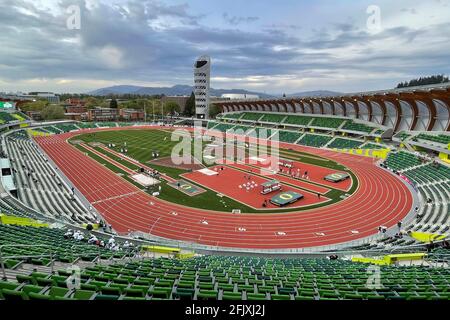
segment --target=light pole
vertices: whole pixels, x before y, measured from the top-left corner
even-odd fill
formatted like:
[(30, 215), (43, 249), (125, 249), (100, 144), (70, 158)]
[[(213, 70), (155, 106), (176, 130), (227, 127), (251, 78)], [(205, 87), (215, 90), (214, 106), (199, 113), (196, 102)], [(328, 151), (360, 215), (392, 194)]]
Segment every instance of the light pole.
[(153, 123), (155, 123), (155, 113), (154, 108), (155, 102), (156, 101), (152, 100), (152, 104), (153, 116)]
[(146, 109), (146, 100), (144, 100), (144, 123), (146, 123), (146, 114), (147, 116)]

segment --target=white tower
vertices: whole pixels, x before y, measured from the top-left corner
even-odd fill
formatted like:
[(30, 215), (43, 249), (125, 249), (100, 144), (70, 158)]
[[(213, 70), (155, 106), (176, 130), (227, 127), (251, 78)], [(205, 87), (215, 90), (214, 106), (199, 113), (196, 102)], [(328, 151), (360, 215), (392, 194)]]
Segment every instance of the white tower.
[(209, 56), (200, 56), (196, 61), (194, 65), (194, 91), (195, 97), (196, 117), (199, 119), (207, 119), (209, 115), (209, 106), (210, 98), (209, 94), (210, 84), (210, 69), (211, 61)]

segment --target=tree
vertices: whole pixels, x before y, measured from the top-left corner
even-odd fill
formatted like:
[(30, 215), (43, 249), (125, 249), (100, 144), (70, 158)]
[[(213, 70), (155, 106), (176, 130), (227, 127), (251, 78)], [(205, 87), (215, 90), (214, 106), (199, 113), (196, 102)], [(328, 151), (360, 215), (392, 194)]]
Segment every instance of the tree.
[(221, 114), (221, 109), (215, 104), (211, 104), (209, 110), (209, 117), (211, 118), (215, 118), (220, 112)]
[(172, 116), (173, 115), (176, 113), (180, 113), (181, 108), (180, 107), (177, 102), (172, 101), (168, 101), (164, 106), (164, 111), (167, 115), (169, 112)]
[(118, 104), (116, 98), (115, 100), (114, 98), (110, 100), (110, 104), (109, 107), (112, 108), (116, 109), (118, 108)]
[(195, 114), (195, 96), (193, 91), (191, 94), (191, 95), (187, 101), (186, 104), (184, 112), (186, 116), (194, 116)]
[(446, 83), (450, 81), (449, 77), (442, 75), (432, 75), (434, 76), (425, 77), (421, 77), (417, 79), (413, 79), (408, 82), (402, 82), (397, 85), (397, 88), (414, 87), (414, 86), (429, 85), (433, 84)]
[(87, 97), (85, 100), (85, 105), (87, 109), (91, 109), (97, 107), (95, 106), (99, 106), (101, 102), (100, 99), (93, 97)]
[(44, 107), (42, 111), (41, 112), (41, 117), (45, 120), (50, 120), (63, 119), (64, 117), (64, 109), (62, 106), (56, 105), (49, 105), (45, 107)]
[(50, 103), (46, 100), (39, 100), (35, 101), (32, 101), (24, 103), (21, 107), (21, 109), (23, 112), (30, 111), (41, 111)]

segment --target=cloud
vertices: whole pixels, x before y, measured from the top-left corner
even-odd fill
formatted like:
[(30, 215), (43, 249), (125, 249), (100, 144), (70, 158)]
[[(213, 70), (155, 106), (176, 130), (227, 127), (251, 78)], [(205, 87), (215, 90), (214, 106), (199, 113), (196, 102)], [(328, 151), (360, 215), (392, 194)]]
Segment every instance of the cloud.
[[(205, 22), (206, 13), (185, 3), (168, 4), (161, 1), (122, 0), (113, 5), (105, 1), (62, 0), (52, 1), (3, 0), (0, 4), (0, 41), (4, 50), (0, 50), (0, 91), (30, 88), (53, 91), (89, 91), (99, 86), (115, 84), (192, 84), (192, 63), (198, 55), (209, 54), (212, 58), (213, 86), (229, 88), (238, 87), (271, 92), (295, 92), (314, 89), (327, 89), (341, 91), (352, 91), (387, 88), (412, 77), (437, 73), (449, 73), (448, 56), (450, 49), (450, 21), (418, 26), (413, 22), (421, 17), (421, 10), (417, 9), (417, 15), (410, 16), (411, 25), (384, 23), (384, 29), (376, 34), (370, 34), (356, 18), (328, 21), (319, 19), (313, 24), (303, 24), (284, 18), (280, 21), (267, 16), (262, 27), (249, 26), (250, 22), (258, 20), (259, 11), (252, 17), (241, 17), (235, 12), (222, 15), (227, 24)], [(80, 30), (69, 30), (66, 26), (67, 15), (66, 8), (70, 5), (79, 5), (80, 13)], [(396, 21), (395, 17), (385, 17), (391, 21)]]
[(240, 17), (242, 16), (231, 16), (227, 13), (223, 13), (223, 18), (227, 23), (231, 25), (236, 26), (243, 23), (251, 23), (256, 21), (260, 19), (259, 18), (254, 16)]

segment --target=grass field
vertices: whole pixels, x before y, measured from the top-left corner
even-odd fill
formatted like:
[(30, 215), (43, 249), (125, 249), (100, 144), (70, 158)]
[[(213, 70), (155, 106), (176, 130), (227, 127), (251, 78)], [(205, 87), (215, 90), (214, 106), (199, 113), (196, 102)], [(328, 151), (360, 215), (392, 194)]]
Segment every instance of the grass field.
[[(189, 172), (187, 170), (157, 165), (148, 162), (152, 159), (152, 151), (158, 151), (161, 158), (170, 156), (174, 147), (180, 142), (178, 141), (171, 141), (172, 132), (163, 130), (125, 130), (119, 131), (105, 131), (85, 134), (74, 137), (72, 140), (81, 140), (87, 143), (97, 142), (107, 145), (111, 143), (116, 145), (115, 151), (119, 151), (123, 147), (125, 142), (128, 150), (128, 155), (141, 163), (166, 174), (172, 178), (179, 179), (181, 174)], [(234, 200), (226, 197), (218, 197), (216, 193), (200, 185), (207, 192), (194, 196), (190, 196), (168, 185), (164, 180), (160, 185), (162, 189), (159, 198), (168, 201), (187, 206), (205, 209), (230, 212), (233, 209), (239, 209), (243, 212), (252, 213), (259, 213), (282, 212), (297, 211), (302, 209), (291, 209), (258, 211)], [(346, 170), (346, 168), (332, 161), (311, 154), (289, 150), (279, 149), (280, 157), (286, 158), (337, 170)], [(125, 172), (98, 156), (88, 151), (81, 146), (74, 145), (79, 149), (114, 172), (121, 174), (128, 181), (141, 188), (142, 187), (126, 175)], [(340, 197), (345, 193), (353, 193), (357, 187), (356, 178), (349, 170), (348, 172), (352, 175), (354, 183), (350, 191), (346, 192), (331, 188), (326, 196), (332, 200), (325, 205), (340, 201)], [(99, 147), (94, 147), (95, 150), (104, 154), (125, 166), (133, 170), (138, 170), (138, 167), (126, 161)], [(304, 209), (310, 209), (322, 206), (324, 204), (318, 204)], [(202, 142), (202, 149), (205, 149), (206, 145), (212, 142)], [(191, 150), (193, 153), (194, 148), (192, 138), (191, 145)], [(250, 151), (247, 148), (246, 155)], [(270, 152), (270, 146), (267, 151)]]

